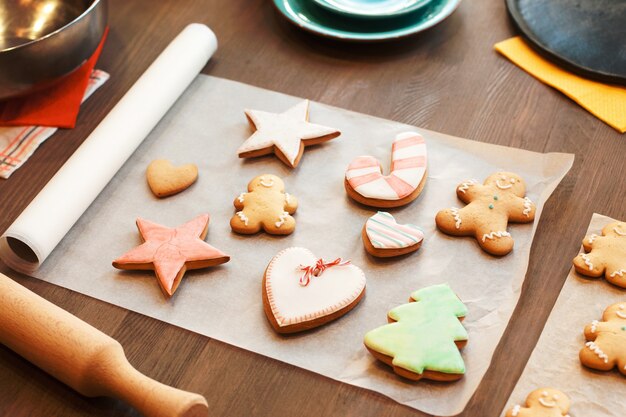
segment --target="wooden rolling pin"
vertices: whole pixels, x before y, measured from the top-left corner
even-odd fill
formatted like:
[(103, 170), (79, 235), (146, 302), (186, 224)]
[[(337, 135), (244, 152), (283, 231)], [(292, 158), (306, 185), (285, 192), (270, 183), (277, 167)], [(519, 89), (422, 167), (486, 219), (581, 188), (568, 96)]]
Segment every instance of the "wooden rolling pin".
[(122, 346), (115, 340), (71, 314), (37, 295), (0, 273), (0, 342), (28, 360), (85, 396), (109, 396), (124, 400), (148, 417), (208, 417), (208, 404), (203, 396), (170, 387), (147, 377), (132, 367), (126, 359)]

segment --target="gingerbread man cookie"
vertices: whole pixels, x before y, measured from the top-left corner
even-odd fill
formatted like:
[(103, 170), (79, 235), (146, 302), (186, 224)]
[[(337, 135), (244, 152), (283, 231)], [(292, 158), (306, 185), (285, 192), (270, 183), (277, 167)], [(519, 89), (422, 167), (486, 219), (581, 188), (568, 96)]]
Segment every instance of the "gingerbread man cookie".
[(569, 417), (568, 413), (570, 406), (570, 400), (565, 394), (558, 390), (551, 388), (541, 388), (530, 393), (527, 397), (525, 407), (518, 404), (516, 405), (506, 413), (505, 417)]
[(263, 230), (270, 234), (287, 235), (294, 231), (296, 223), (291, 214), (295, 213), (298, 205), (297, 198), (285, 192), (283, 182), (278, 176), (266, 174), (254, 178), (248, 185), (248, 192), (240, 194), (234, 201), (237, 212), (231, 219), (230, 224), (233, 231), (243, 234), (253, 234)]
[(601, 321), (594, 320), (591, 324), (585, 327), (584, 332), (586, 340), (585, 347), (581, 349), (579, 356), (582, 364), (593, 369), (604, 371), (612, 370), (616, 365), (620, 373), (626, 375), (626, 302), (622, 302), (613, 304), (606, 308)]
[(514, 241), (507, 229), (508, 222), (525, 223), (534, 221), (536, 208), (533, 202), (525, 196), (526, 188), (524, 180), (516, 174), (508, 172), (500, 172), (490, 175), (482, 185), (474, 180), (468, 180), (458, 185), (456, 190), (458, 198), (468, 205), (463, 208), (453, 208), (440, 211), (436, 216), (436, 223), (439, 229), (447, 234), (457, 236), (474, 236), (483, 250), (491, 254), (502, 256), (508, 254), (513, 249)]
[(592, 277), (599, 277), (604, 275), (607, 281), (615, 285), (626, 288), (626, 222), (614, 222), (605, 226), (602, 230), (602, 235), (591, 234), (583, 239), (583, 246), (586, 253), (580, 254), (573, 260), (574, 266), (577, 272), (584, 275)]

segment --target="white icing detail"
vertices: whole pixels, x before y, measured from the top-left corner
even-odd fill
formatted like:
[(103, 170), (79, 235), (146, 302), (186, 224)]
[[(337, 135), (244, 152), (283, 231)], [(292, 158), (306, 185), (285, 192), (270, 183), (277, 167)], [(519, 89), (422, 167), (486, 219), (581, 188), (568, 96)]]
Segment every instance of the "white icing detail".
[(488, 234), (484, 234), (482, 238), (482, 242), (485, 242), (487, 238), (488, 239), (492, 239), (504, 237), (509, 237), (511, 236), (509, 232), (505, 231), (496, 231)]
[(597, 237), (600, 237), (596, 234), (591, 234), (588, 239), (588, 243), (590, 244), (594, 244), (593, 243)]
[(590, 271), (594, 268), (592, 263), (587, 254), (581, 254), (581, 256), (584, 261), (584, 262), (588, 267)]
[(541, 405), (547, 408), (552, 408), (556, 406), (556, 402), (554, 402), (547, 400), (543, 398), (539, 398), (539, 401)]
[(458, 188), (460, 192), (462, 192), (464, 195), (467, 190), (468, 190), (470, 186), (474, 185), (478, 182), (477, 181), (472, 179), (465, 182), (462, 182), (460, 187)]
[(497, 180), (496, 183), (497, 187), (504, 190), (511, 188), (513, 186), (512, 184), (508, 184), (502, 185), (500, 184), (500, 180)]
[(521, 407), (519, 404), (516, 404), (513, 408), (511, 413), (512, 417), (517, 417), (520, 411)]
[[(413, 157), (423, 155), (426, 153), (426, 147), (425, 143), (419, 143), (421, 144), (416, 144), (398, 149), (392, 152), (392, 161), (394, 161)], [(401, 137), (399, 135), (395, 138), (394, 142), (399, 140), (406, 139)]]
[(597, 320), (593, 320), (591, 326), (591, 332), (594, 333), (596, 332), (599, 321)]
[(241, 203), (245, 202), (244, 201), (244, 197), (245, 193), (241, 193), (238, 197), (238, 201)]
[(616, 312), (616, 313), (618, 317), (625, 319), (626, 319), (626, 314), (623, 313), (619, 311)]
[(300, 278), (303, 272), (299, 269), (299, 265), (315, 265), (319, 258), (307, 249), (299, 247), (291, 247), (280, 252), (272, 259), (266, 271), (265, 286), (270, 308), (279, 326), (283, 327), (313, 320), (317, 318), (326, 316), (344, 308), (356, 300), (365, 288), (366, 280), (363, 271), (355, 265), (336, 266), (326, 269), (320, 277), (311, 280), (307, 286), (300, 286)]
[(621, 277), (626, 273), (626, 269), (621, 269), (616, 271), (610, 274), (610, 277), (616, 277), (614, 276), (619, 275)]
[(280, 228), (285, 222), (289, 214), (288, 212), (284, 212), (280, 215), (279, 220), (279, 221), (275, 223), (276, 228)]
[(513, 184), (517, 181), (513, 178), (510, 179), (511, 184)]
[(247, 227), (248, 225), (249, 218), (242, 212), (244, 211), (240, 211), (236, 213), (236, 214)]
[(456, 229), (459, 229), (462, 223), (462, 220), (459, 214), (459, 209), (457, 208), (451, 208), (450, 210), (453, 215), (455, 221), (455, 225)]
[(260, 182), (259, 183), (263, 186), (267, 188), (270, 188), (274, 186), (274, 181), (271, 177), (268, 182), (266, 182), (265, 178), (261, 178)]
[(620, 236), (626, 236), (626, 232), (622, 232), (616, 227), (612, 230), (614, 230), (614, 232)]
[(291, 197), (289, 193), (285, 193), (285, 202), (288, 204), (290, 204), (290, 199)]
[(532, 202), (528, 197), (524, 197), (524, 201), (523, 205), (524, 207), (523, 214), (527, 217), (529, 217), (530, 212), (532, 209)]
[(598, 357), (604, 361), (604, 363), (608, 363), (608, 357), (600, 348), (595, 342), (590, 341), (585, 344), (588, 348), (594, 352)]
[[(373, 198), (385, 200), (397, 200), (398, 198), (397, 193), (391, 187), (384, 178), (380, 177), (374, 181), (364, 184), (357, 186), (354, 190), (358, 193), (364, 196), (369, 198)], [(368, 197), (370, 196), (376, 196), (374, 197)]]

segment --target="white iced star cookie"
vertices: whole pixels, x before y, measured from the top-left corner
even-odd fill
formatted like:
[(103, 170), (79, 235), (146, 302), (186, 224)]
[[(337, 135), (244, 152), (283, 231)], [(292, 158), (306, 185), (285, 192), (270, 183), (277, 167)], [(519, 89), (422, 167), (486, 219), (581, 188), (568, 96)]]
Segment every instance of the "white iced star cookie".
[(273, 153), (283, 162), (293, 168), (297, 166), (303, 153), (305, 146), (318, 144), (333, 139), (341, 134), (339, 130), (332, 128), (308, 122), (309, 114), (309, 100), (305, 100), (283, 112), (279, 114), (256, 110), (245, 110), (246, 116), (252, 128), (256, 130), (237, 150), (239, 157), (244, 158), (261, 156)]

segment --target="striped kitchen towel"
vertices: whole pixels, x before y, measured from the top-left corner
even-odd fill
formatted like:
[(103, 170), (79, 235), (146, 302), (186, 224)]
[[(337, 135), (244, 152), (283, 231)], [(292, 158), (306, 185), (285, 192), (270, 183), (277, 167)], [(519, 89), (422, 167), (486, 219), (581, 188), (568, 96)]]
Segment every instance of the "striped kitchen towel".
[[(44, 141), (58, 130), (54, 127), (30, 126), (20, 126), (18, 127), (0, 127), (0, 178), (6, 179), (25, 162)], [(84, 102), (86, 99), (109, 79), (109, 74), (99, 70), (94, 70), (90, 76), (89, 81), (82, 100)]]

